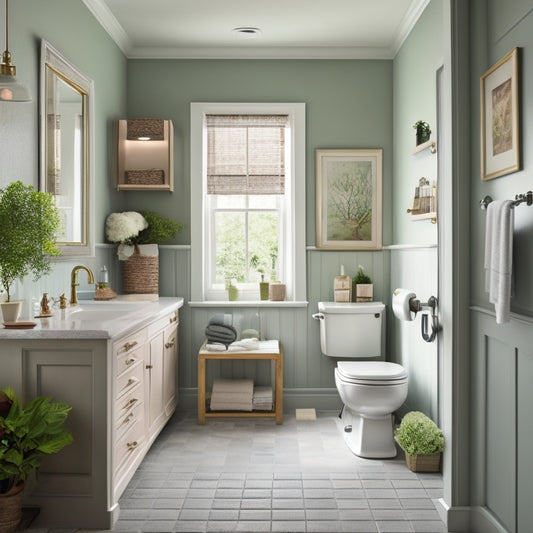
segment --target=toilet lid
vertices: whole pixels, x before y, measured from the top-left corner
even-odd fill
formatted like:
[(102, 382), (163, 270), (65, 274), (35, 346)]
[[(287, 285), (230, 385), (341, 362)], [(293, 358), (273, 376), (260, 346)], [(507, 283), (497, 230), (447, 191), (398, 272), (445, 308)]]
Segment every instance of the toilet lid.
[(342, 378), (351, 381), (363, 380), (367, 381), (394, 382), (406, 380), (408, 374), (404, 367), (398, 364), (384, 361), (339, 361), (337, 365), (338, 371)]

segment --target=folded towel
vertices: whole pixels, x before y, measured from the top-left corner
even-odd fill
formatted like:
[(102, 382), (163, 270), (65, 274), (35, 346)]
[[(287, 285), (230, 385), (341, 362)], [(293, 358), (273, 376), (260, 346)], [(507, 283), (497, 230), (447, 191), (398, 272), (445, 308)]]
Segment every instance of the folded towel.
[(253, 396), (254, 387), (253, 384), (253, 379), (214, 379), (213, 384), (213, 393), (225, 392), (243, 392), (249, 394)]
[(497, 324), (509, 322), (510, 314), (511, 281), (512, 275), (513, 228), (514, 224), (514, 215), (513, 202), (509, 200), (491, 202), (488, 206), (486, 220), (485, 253), (484, 263), (485, 271), (485, 289), (489, 294), (489, 301), (495, 305), (496, 319)]
[(218, 352), (226, 351), (233, 352), (258, 350), (260, 346), (258, 339), (243, 339), (240, 341), (236, 341), (229, 344), (223, 344), (219, 342), (214, 342), (208, 338), (208, 342), (206, 344), (206, 349), (209, 351), (220, 351)]
[(273, 391), (271, 386), (254, 386), (253, 399), (252, 404), (253, 410), (257, 410), (270, 411), (273, 409)]
[(256, 386), (253, 390), (253, 395), (254, 401), (257, 399), (261, 399), (266, 398), (272, 400), (273, 394), (272, 387), (270, 386)]
[(210, 405), (211, 410), (231, 410), (252, 411), (253, 387), (253, 379), (228, 380), (222, 379), (214, 379)]

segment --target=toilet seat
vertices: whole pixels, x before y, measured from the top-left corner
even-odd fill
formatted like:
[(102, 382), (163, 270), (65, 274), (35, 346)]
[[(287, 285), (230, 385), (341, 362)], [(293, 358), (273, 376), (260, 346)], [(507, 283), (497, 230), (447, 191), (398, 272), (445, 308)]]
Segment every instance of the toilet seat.
[(339, 361), (337, 365), (337, 370), (339, 378), (346, 383), (350, 383), (368, 385), (395, 385), (407, 382), (408, 374), (404, 367), (398, 364), (384, 361)]

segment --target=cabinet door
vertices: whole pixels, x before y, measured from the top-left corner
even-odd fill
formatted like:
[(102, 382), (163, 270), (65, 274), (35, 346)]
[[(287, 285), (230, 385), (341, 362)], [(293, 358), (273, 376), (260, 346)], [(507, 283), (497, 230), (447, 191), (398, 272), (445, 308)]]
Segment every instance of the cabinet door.
[(172, 324), (165, 329), (164, 334), (164, 354), (163, 365), (164, 367), (163, 398), (166, 417), (171, 415), (177, 403), (177, 369), (178, 347), (178, 324)]
[(160, 418), (164, 415), (163, 390), (163, 373), (164, 335), (162, 331), (150, 339), (149, 344), (148, 356), (145, 367), (146, 374), (146, 378), (145, 382), (148, 390), (145, 389), (148, 400), (148, 422), (149, 434), (151, 435), (160, 422)]

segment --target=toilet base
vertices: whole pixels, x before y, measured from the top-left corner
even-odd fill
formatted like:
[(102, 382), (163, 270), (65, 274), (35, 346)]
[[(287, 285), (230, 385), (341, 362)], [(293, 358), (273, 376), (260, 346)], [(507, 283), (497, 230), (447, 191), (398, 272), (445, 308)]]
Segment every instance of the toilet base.
[(355, 455), (366, 458), (394, 458), (397, 454), (397, 450), (393, 436), (393, 423), (391, 414), (378, 417), (368, 417), (353, 412), (350, 408), (345, 405), (340, 416), (342, 422), (341, 426), (346, 444)]

